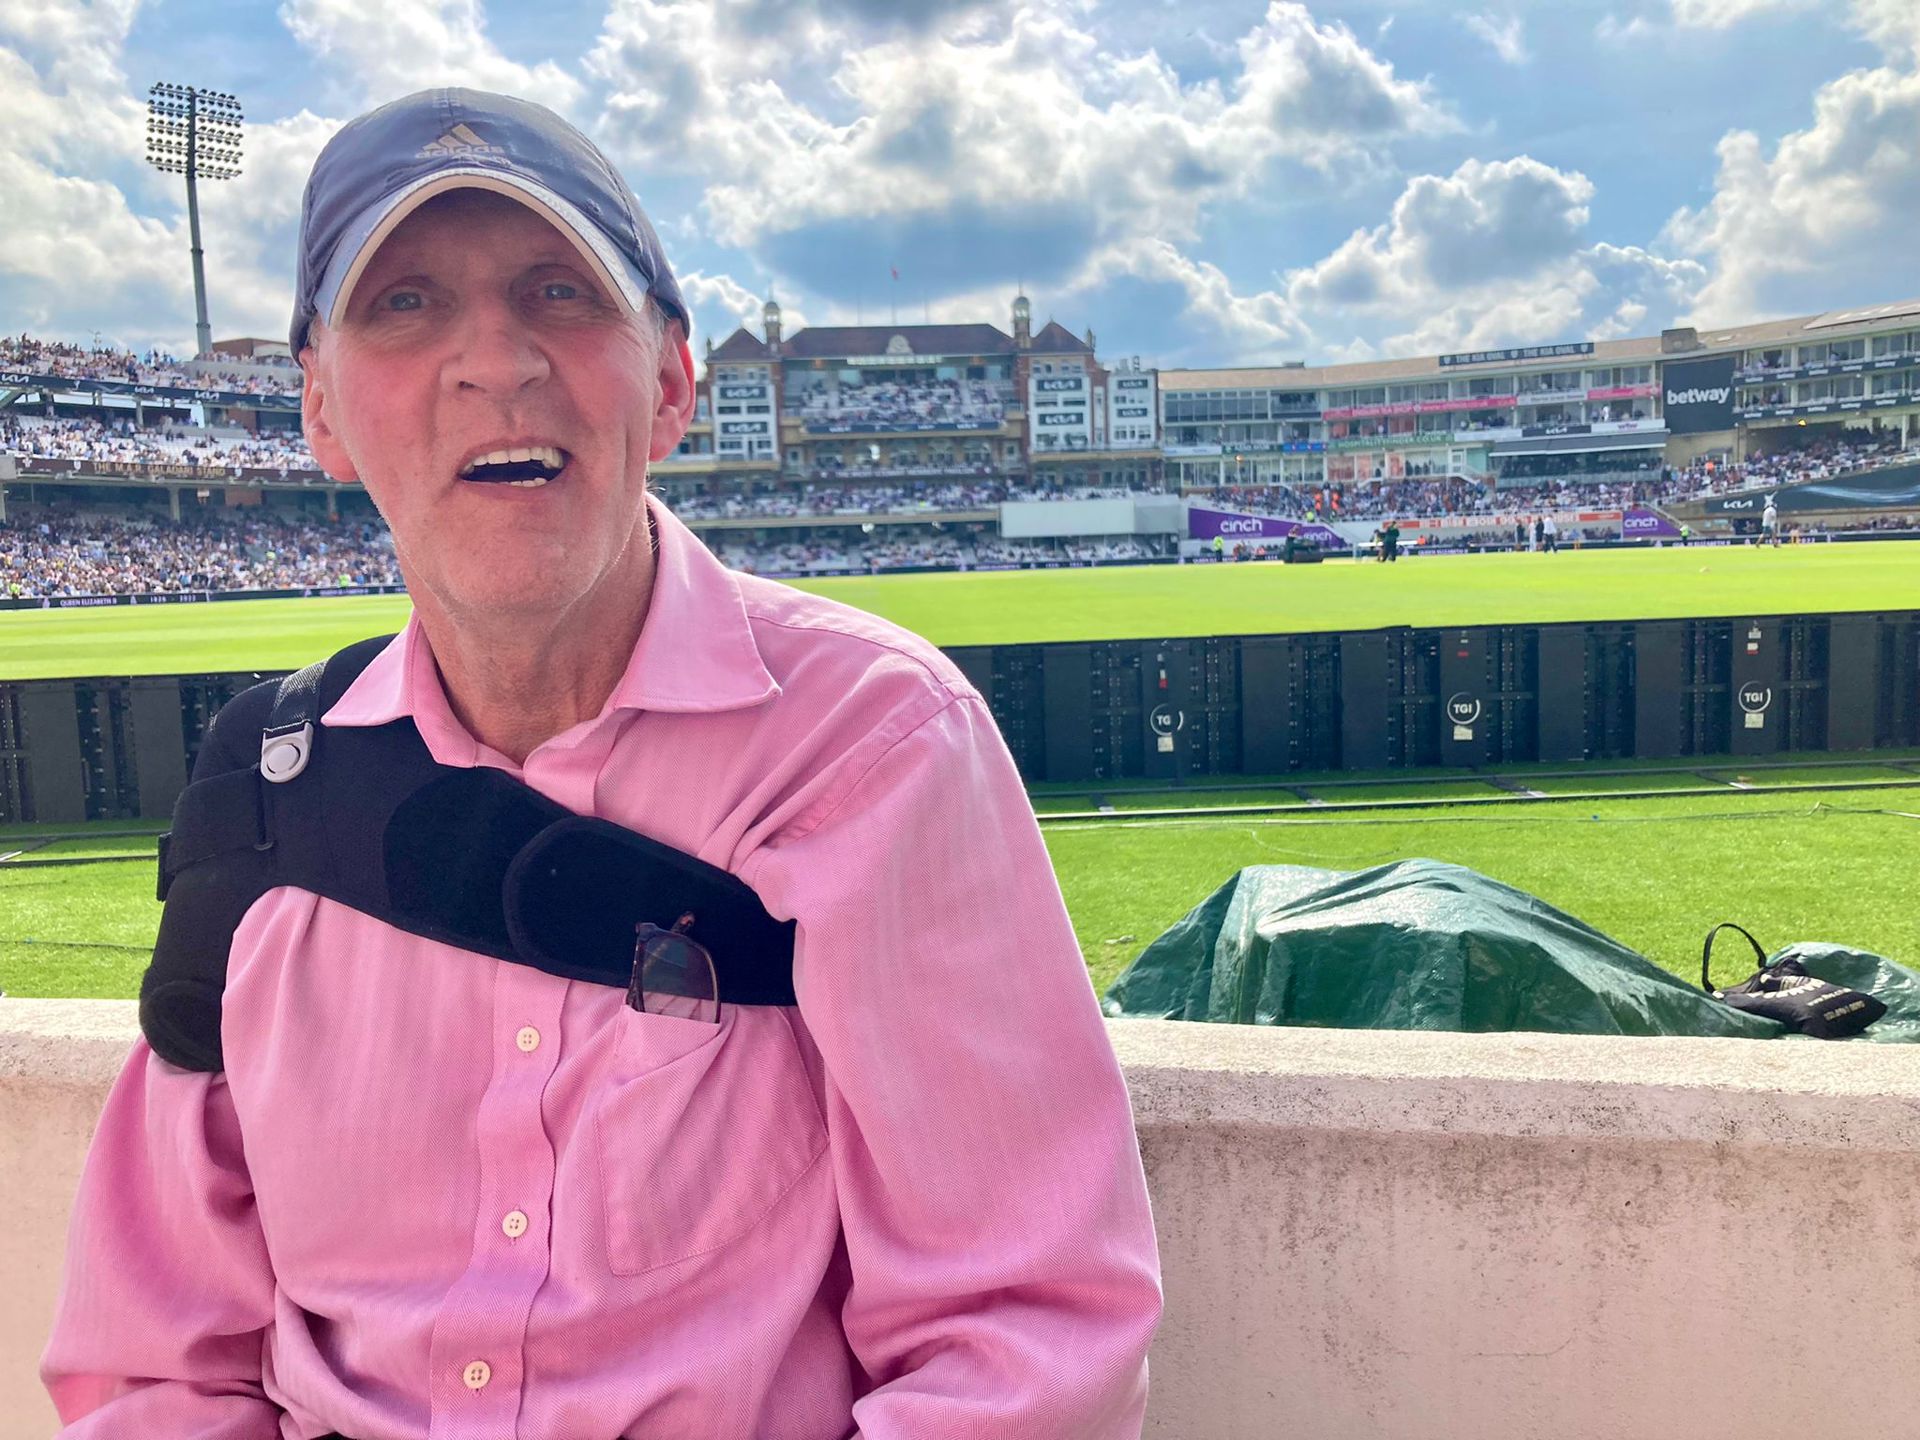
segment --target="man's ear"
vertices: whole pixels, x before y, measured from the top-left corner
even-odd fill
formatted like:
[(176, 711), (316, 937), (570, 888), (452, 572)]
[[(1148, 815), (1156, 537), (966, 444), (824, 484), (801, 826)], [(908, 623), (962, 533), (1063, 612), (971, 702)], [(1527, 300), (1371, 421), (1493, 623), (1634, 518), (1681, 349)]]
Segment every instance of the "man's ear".
[(660, 348), (659, 403), (654, 415), (649, 450), (649, 460), (660, 461), (674, 453), (692, 421), (695, 405), (694, 363), (684, 328), (677, 319), (669, 319)]
[(302, 426), (307, 445), (324, 471), (338, 483), (357, 483), (360, 478), (345, 448), (330, 423), (328, 414), (329, 394), (321, 378), (316, 347), (311, 338), (298, 357), (304, 376), (301, 399)]

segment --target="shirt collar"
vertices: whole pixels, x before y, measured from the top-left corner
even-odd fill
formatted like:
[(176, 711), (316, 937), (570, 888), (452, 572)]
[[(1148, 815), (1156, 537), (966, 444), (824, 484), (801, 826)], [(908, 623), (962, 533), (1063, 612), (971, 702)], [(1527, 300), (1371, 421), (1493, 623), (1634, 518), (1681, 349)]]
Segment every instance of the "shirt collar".
[[(657, 548), (652, 596), (640, 637), (602, 712), (625, 709), (696, 713), (744, 709), (779, 695), (780, 688), (761, 659), (735, 576), (651, 493), (646, 501)], [(378, 726), (407, 715), (425, 731), (459, 724), (452, 715), (427, 638), (415, 614), (321, 718), (327, 726)]]

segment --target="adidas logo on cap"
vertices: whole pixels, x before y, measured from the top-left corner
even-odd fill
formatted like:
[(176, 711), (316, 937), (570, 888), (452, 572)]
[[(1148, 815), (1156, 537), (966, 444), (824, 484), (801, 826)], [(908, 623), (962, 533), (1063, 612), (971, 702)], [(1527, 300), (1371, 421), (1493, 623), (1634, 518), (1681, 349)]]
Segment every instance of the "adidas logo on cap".
[(417, 154), (421, 158), (434, 158), (480, 154), (505, 155), (504, 148), (487, 143), (463, 121), (436, 140), (421, 147)]

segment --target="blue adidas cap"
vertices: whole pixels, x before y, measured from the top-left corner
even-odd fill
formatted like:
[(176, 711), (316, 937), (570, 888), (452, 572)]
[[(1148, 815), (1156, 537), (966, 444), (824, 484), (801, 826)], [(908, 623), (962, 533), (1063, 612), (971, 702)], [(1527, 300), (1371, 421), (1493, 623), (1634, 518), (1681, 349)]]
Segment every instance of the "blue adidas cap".
[(653, 227), (627, 184), (597, 147), (574, 127), (544, 106), (507, 96), (465, 89), (436, 89), (407, 96), (350, 121), (331, 138), (316, 160), (305, 191), (301, 219), (297, 292), (289, 340), (298, 356), (316, 315), (331, 323), (380, 243), (418, 206), (449, 189), (478, 188), (510, 196), (539, 213), (573, 242), (603, 285), (638, 314), (648, 294), (691, 333), (690, 316)]

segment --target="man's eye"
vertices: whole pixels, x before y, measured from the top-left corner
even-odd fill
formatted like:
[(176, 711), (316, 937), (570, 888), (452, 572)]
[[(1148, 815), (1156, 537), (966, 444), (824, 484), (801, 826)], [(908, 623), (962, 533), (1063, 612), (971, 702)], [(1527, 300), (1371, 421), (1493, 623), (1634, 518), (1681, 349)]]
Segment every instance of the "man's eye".
[(424, 298), (419, 292), (409, 291), (395, 291), (383, 298), (381, 308), (390, 311), (415, 311), (424, 307)]
[(570, 300), (578, 297), (580, 292), (576, 286), (568, 282), (550, 281), (542, 283), (540, 290), (542, 298), (550, 300)]

